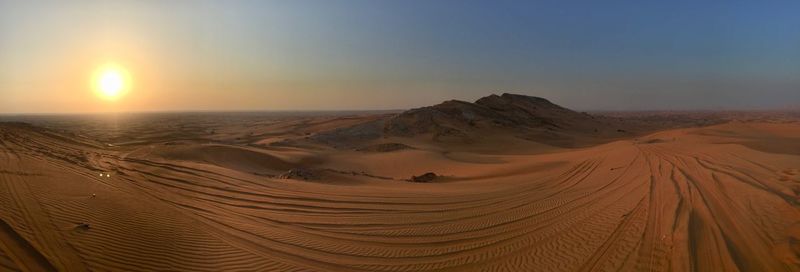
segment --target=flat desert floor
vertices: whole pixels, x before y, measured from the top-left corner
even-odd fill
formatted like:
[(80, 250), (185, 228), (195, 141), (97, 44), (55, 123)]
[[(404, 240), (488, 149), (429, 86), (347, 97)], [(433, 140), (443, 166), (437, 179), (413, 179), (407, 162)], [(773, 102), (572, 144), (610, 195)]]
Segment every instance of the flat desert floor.
[[(402, 138), (404, 148), (373, 149), (335, 148), (310, 143), (280, 144), (326, 129), (349, 125), (372, 117), (311, 116), (287, 117), (223, 126), (226, 116), (184, 122), (165, 120), (106, 124), (98, 121), (60, 126), (0, 122), (0, 270), (119, 271), (123, 270), (198, 271), (726, 271), (799, 271), (800, 259), (800, 122), (736, 121), (707, 126), (663, 130), (581, 147), (567, 148), (522, 141), (490, 141), (477, 145), (449, 146), (414, 138)], [(434, 171), (440, 177), (428, 183), (406, 181), (412, 176)]]

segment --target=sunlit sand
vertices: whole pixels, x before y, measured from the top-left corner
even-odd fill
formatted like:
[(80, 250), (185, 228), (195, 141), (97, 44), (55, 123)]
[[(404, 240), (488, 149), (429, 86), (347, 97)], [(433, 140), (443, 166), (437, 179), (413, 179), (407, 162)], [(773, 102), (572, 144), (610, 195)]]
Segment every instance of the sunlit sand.
[[(800, 213), (796, 207), (800, 185), (800, 125), (797, 114), (742, 112), (714, 113), (638, 113), (587, 115), (557, 106), (544, 99), (504, 94), (486, 97), (474, 103), (455, 101), (399, 113), (270, 114), (266, 113), (148, 114), (66, 118), (31, 117), (23, 120), (34, 124), (0, 123), (0, 198), (5, 250), (0, 251), (3, 267), (20, 268), (54, 267), (63, 270), (172, 270), (199, 271), (240, 270), (421, 271), (455, 270), (571, 271), (618, 270), (729, 270), (776, 271), (794, 266)], [(652, 119), (670, 120), (654, 124)]]
[(0, 271), (331, 271), (336, 272), (549, 271), (800, 271), (800, 5), (800, 1), (528, 1), (335, 0), (46, 1), (0, 0)]

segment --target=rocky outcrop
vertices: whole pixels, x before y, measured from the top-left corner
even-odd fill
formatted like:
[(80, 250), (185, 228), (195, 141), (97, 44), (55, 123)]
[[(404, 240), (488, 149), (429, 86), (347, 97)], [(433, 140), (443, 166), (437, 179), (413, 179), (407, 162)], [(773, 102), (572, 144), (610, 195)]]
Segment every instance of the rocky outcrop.
[[(425, 134), (431, 134), (435, 140), (450, 139), (467, 140), (480, 131), (492, 128), (499, 128), (506, 132), (515, 133), (521, 138), (541, 138), (545, 140), (562, 138), (561, 134), (570, 135), (596, 133), (598, 129), (605, 129), (601, 121), (588, 114), (576, 112), (552, 103), (543, 98), (505, 93), (501, 95), (491, 95), (480, 99), (473, 103), (455, 100), (447, 101), (437, 105), (410, 110), (396, 116), (387, 121), (384, 127), (384, 135), (407, 137)], [(539, 137), (542, 135), (552, 135), (547, 137)]]
[(353, 126), (320, 133), (311, 137), (314, 140), (336, 147), (362, 149), (375, 144), (375, 139), (395, 137), (420, 137), (439, 142), (447, 142), (470, 143), (479, 141), (483, 138), (503, 135), (531, 141), (566, 147), (576, 146), (580, 139), (603, 139), (617, 137), (621, 134), (616, 131), (625, 125), (612, 118), (598, 117), (568, 109), (555, 104), (544, 98), (522, 95), (505, 93), (500, 95), (490, 95), (477, 100), (473, 103), (456, 100), (451, 100), (435, 105), (413, 109), (394, 115)]
[(412, 176), (410, 180), (408, 181), (412, 182), (423, 183), (427, 183), (431, 182), (435, 180), (439, 177), (438, 175), (432, 172), (428, 172), (419, 176)]
[(316, 180), (320, 178), (317, 172), (310, 169), (300, 168), (294, 168), (278, 176), (278, 178), (282, 179), (305, 180)]

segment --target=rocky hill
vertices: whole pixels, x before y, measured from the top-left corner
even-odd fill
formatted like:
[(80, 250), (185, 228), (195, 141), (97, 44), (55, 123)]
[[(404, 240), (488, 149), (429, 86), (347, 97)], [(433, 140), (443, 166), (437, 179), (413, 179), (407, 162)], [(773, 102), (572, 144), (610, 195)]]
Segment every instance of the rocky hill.
[(627, 132), (619, 122), (615, 122), (613, 118), (599, 117), (573, 111), (555, 104), (543, 98), (505, 93), (501, 95), (492, 95), (479, 99), (473, 103), (456, 100), (446, 101), (436, 105), (412, 109), (396, 115), (362, 124), (317, 134), (311, 138), (323, 142), (346, 146), (375, 139), (391, 137), (427, 137), (438, 142), (466, 142), (479, 141), (487, 136), (498, 135), (509, 135), (528, 140), (561, 146), (574, 146), (577, 138), (605, 138), (621, 136)]
[(578, 137), (608, 137), (622, 134), (626, 132), (622, 125), (608, 118), (594, 116), (584, 113), (579, 113), (552, 103), (543, 98), (505, 93), (501, 95), (492, 95), (479, 99), (473, 103), (455, 100), (447, 101), (437, 105), (413, 109), (391, 118), (385, 122), (383, 133), (386, 136), (408, 137), (422, 135), (430, 135), (434, 140), (447, 141), (466, 141), (477, 140), (488, 132), (514, 135), (518, 137), (550, 144), (571, 146), (574, 139)]

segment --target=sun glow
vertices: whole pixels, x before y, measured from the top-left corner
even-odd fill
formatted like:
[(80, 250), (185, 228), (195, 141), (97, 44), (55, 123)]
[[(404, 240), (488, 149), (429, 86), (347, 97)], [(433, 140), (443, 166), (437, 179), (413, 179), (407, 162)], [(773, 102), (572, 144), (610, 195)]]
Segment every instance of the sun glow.
[(112, 64), (108, 64), (97, 69), (92, 80), (95, 92), (97, 96), (103, 99), (112, 101), (117, 100), (123, 96), (130, 88), (130, 78), (126, 70), (119, 66)]

